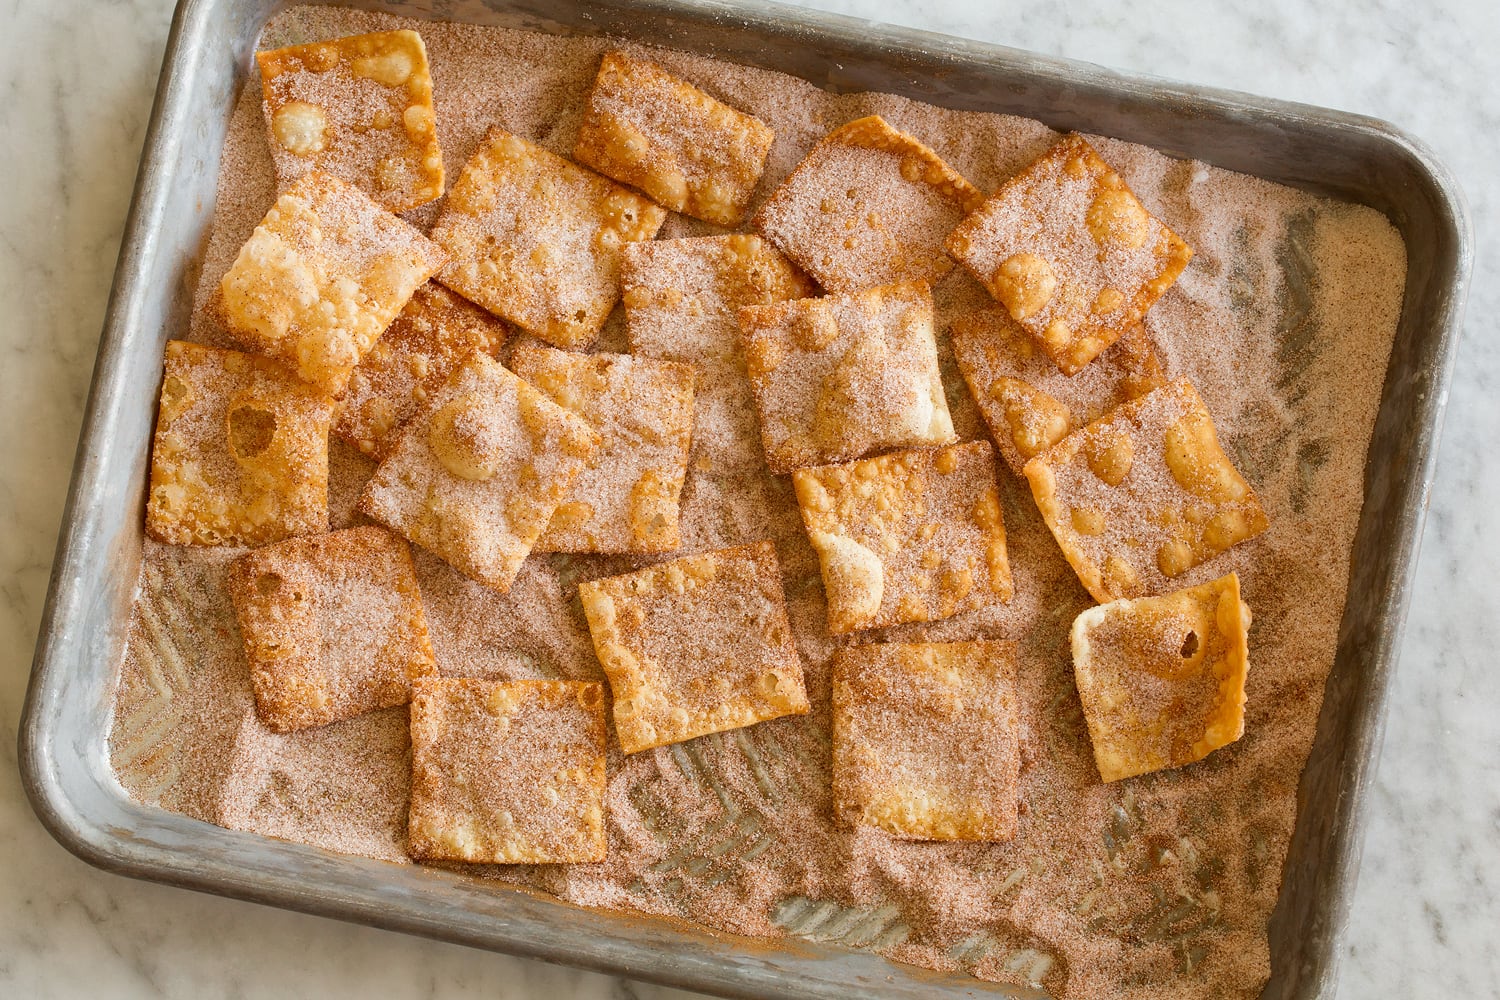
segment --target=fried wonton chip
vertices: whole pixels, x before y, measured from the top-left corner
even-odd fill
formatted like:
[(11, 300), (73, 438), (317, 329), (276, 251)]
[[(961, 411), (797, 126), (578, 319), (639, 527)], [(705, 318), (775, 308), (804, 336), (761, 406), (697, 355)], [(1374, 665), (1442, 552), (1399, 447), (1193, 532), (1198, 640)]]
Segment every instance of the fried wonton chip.
[(444, 189), (444, 163), (436, 132), (431, 79), (423, 40), (416, 31), (399, 30), (346, 37), (257, 53), (272, 155), (280, 187), (294, 182), (312, 169), (323, 170), (361, 188), (388, 211), (400, 213), (440, 197)]
[(898, 837), (923, 840), (1005, 841), (1013, 838), (1017, 823), (1020, 762), (1018, 701), (1015, 686), (1017, 646), (1008, 640), (971, 642), (861, 645), (845, 648), (834, 656), (832, 691), (833, 786), (835, 814), (849, 824), (874, 826)]
[(493, 128), (452, 187), (431, 236), (453, 256), (439, 280), (478, 304), (560, 348), (582, 348), (592, 342), (618, 298), (620, 257), (624, 244), (652, 238), (665, 220), (667, 212), (640, 195), (502, 129)]
[(406, 542), (379, 527), (365, 526), (312, 537), (296, 538), (254, 550), (231, 565), (227, 585), (243, 639), (259, 716), (269, 728), (281, 732), (321, 725), (410, 701), (411, 681), (437, 672), (415, 573)]
[(431, 280), (417, 289), (410, 301), (353, 372), (340, 404), (333, 431), (371, 457), (380, 460), (391, 450), (400, 427), (415, 414), (458, 365), (476, 350), (494, 357), (507, 338), (507, 327), (502, 321)]
[(693, 368), (679, 363), (611, 354), (579, 354), (546, 347), (517, 346), (510, 359), (514, 373), (595, 428), (602, 442), (579, 474), (534, 548), (540, 552), (655, 553), (673, 551), (679, 544), (679, 497), (685, 476), (693, 426)]
[(332, 400), (264, 358), (180, 341), (167, 342), (165, 374), (153, 447), (146, 525), (151, 536), (169, 544), (258, 545), (327, 529), (328, 459), (327, 435), (333, 408)]
[(638, 188), (664, 207), (723, 226), (738, 226), (758, 181), (775, 134), (761, 120), (728, 106), (650, 62), (612, 50), (604, 55), (591, 93), (574, 152), (575, 158), (613, 179)]
[(1146, 210), (1122, 180), (1082, 137), (1071, 134), (1007, 183), (953, 231), (946, 246), (1037, 341), (1065, 374), (1076, 374), (1135, 325), (1183, 271), (1194, 253), (1180, 238)]
[(1087, 610), (1074, 621), (1071, 638), (1076, 680), (1101, 779), (1108, 782), (1194, 762), (1243, 736), (1250, 610), (1241, 600), (1238, 577), (1234, 574), (1164, 596), (1110, 602)]
[(869, 116), (838, 127), (816, 145), (758, 211), (752, 224), (830, 292), (851, 292), (874, 285), (911, 281), (937, 282), (951, 270), (952, 260), (944, 253), (944, 240), (957, 224), (984, 201), (981, 193), (918, 140), (893, 128), (879, 116)]
[(392, 451), (377, 469), (359, 501), (359, 510), (434, 552), (472, 578), (505, 592), (573, 481), (600, 441), (590, 426), (484, 354), (474, 352), (453, 373), (424, 410), (406, 426)]
[(220, 283), (220, 312), (230, 332), (254, 350), (280, 360), (300, 377), (335, 397), (343, 391), (352, 371), (413, 295), (446, 261), (444, 251), (415, 228), (379, 206), (358, 188), (321, 171), (310, 171), (283, 193), (241, 250)]
[(879, 449), (951, 443), (956, 438), (942, 385), (935, 342), (931, 292), (923, 282), (876, 287), (854, 293), (742, 308), (740, 318), (748, 376), (754, 391), (768, 467), (779, 474), (803, 466), (855, 458)]
[(1116, 406), (1161, 385), (1166, 380), (1143, 326), (1133, 327), (1095, 362), (1074, 376), (1064, 376), (1036, 344), (1033, 338), (1000, 307), (969, 312), (955, 319), (950, 330), (955, 359), (1002, 458), (1017, 475), (1032, 457)]
[(531, 680), (498, 682), (469, 678), (430, 678), (416, 682), (411, 708), (412, 772), (408, 852), (416, 859), (490, 863), (571, 863), (604, 861), (607, 851), (604, 821), (606, 778), (606, 739), (602, 684)]
[(613, 691), (615, 728), (626, 754), (809, 711), (801, 664), (786, 613), (779, 565), (772, 542), (764, 542), (688, 556), (620, 576), (583, 583), (578, 587), (595, 649)]
[(1174, 381), (1124, 404), (1032, 459), (1024, 469), (1043, 517), (1086, 589), (1098, 603), (1168, 591), (1178, 575), (1268, 528), (1269, 522), (1254, 492), (1220, 447), (1210, 414), (1193, 386), (1186, 379)]
[(796, 470), (792, 475), (798, 502), (811, 543), (818, 556), (827, 600), (829, 631), (838, 633), (908, 622), (935, 621), (996, 602), (1009, 603), (1013, 590), (991, 444), (981, 441), (884, 455), (846, 464)]

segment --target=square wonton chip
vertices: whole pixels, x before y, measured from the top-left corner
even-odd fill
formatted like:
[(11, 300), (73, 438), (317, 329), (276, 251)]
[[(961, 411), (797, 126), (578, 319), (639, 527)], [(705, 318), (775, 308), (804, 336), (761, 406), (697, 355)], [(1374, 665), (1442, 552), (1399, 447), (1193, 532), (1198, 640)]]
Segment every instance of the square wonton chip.
[(860, 292), (743, 308), (740, 317), (747, 371), (755, 396), (767, 463), (773, 472), (784, 473), (798, 467), (855, 458), (879, 449), (948, 444), (956, 439), (939, 372), (930, 290), (923, 282), (869, 288)]
[(389, 455), (380, 464), (358, 503), (361, 511), (442, 557), (467, 575), (504, 593), (574, 479), (599, 443), (599, 436), (583, 421), (482, 353), (473, 353), (454, 372), (421, 413), (409, 422)]
[(604, 54), (579, 131), (574, 157), (606, 176), (638, 188), (664, 207), (722, 226), (738, 226), (758, 182), (775, 134), (761, 120), (728, 106), (650, 62), (614, 50)]
[(510, 359), (513, 372), (597, 429), (602, 441), (572, 485), (534, 548), (539, 552), (654, 553), (671, 551), (679, 546), (679, 497), (685, 476), (693, 425), (693, 368), (678, 363), (613, 354), (582, 354), (526, 345), (515, 348)]
[(1140, 321), (1148, 309), (1176, 280), (1194, 253), (1173, 231), (1146, 210), (1122, 180), (1081, 136), (1069, 135), (1006, 184), (951, 233), (946, 246), (1037, 341), (1065, 374), (1075, 374)]
[(437, 272), (446, 259), (443, 250), (412, 226), (380, 207), (359, 189), (322, 171), (311, 171), (283, 193), (248, 240), (220, 283), (220, 312), (230, 332), (253, 349), (282, 361), (297, 375), (335, 397), (343, 391), (352, 371), (421, 285)]
[(227, 585), (243, 639), (259, 716), (270, 729), (281, 732), (321, 725), (410, 701), (411, 681), (437, 672), (415, 572), (406, 542), (380, 527), (366, 526), (305, 538), (296, 538), (254, 550), (231, 564)]
[(991, 435), (1008, 466), (1019, 476), (1026, 462), (1073, 431), (1102, 416), (1105, 412), (1164, 383), (1165, 378), (1144, 328), (1137, 324), (1095, 362), (1074, 376), (1064, 376), (1029, 336), (1001, 307), (978, 310), (956, 317), (950, 330), (955, 359)]
[(620, 257), (624, 243), (652, 239), (666, 218), (666, 211), (634, 192), (502, 129), (493, 128), (452, 187), (431, 236), (453, 256), (438, 279), (476, 303), (560, 348), (583, 348), (593, 341), (618, 298)]
[(815, 286), (770, 245), (753, 234), (733, 234), (632, 243), (625, 248), (621, 282), (631, 354), (692, 364), (697, 371), (692, 466), (700, 472), (730, 474), (761, 466), (759, 433), (740, 343), (739, 308), (769, 304), (812, 295)]
[(859, 645), (839, 650), (834, 659), (832, 688), (833, 790), (835, 815), (852, 825), (869, 825), (901, 838), (928, 840), (1003, 841), (1013, 838), (1017, 824), (1020, 763), (1018, 702), (1015, 686), (1017, 646), (1008, 640), (971, 642)]
[(411, 709), (412, 771), (408, 852), (417, 859), (488, 863), (571, 863), (603, 861), (607, 852), (604, 819), (606, 779), (606, 740), (602, 684), (531, 680), (498, 682), (469, 678), (431, 678), (416, 682)]
[(936, 284), (953, 266), (944, 249), (944, 240), (957, 224), (984, 201), (981, 193), (918, 140), (893, 128), (878, 116), (869, 116), (838, 127), (816, 145), (758, 211), (752, 224), (830, 292), (850, 292), (874, 285), (916, 280)]
[(981, 441), (884, 455), (847, 464), (797, 470), (792, 475), (798, 503), (812, 545), (818, 556), (827, 600), (829, 631), (838, 633), (902, 623), (939, 620), (995, 602), (1009, 603), (1013, 590), (991, 444)]
[(1198, 393), (1187, 380), (1177, 380), (1124, 404), (1031, 460), (1023, 469), (1045, 521), (1088, 592), (1100, 603), (1169, 591), (1174, 577), (1266, 529), (1269, 522), (1254, 493), (1220, 447), (1211, 417)]
[(1074, 622), (1071, 639), (1076, 680), (1101, 779), (1107, 782), (1194, 762), (1243, 736), (1250, 610), (1241, 600), (1237, 575), (1232, 573), (1222, 578), (1162, 596), (1112, 602), (1086, 610)]
[(593, 642), (614, 696), (614, 719), (622, 748), (627, 754), (789, 715), (809, 712), (801, 664), (785, 608), (780, 569), (772, 542), (763, 542), (684, 557), (624, 575), (582, 583), (579, 590)]
[(327, 529), (328, 459), (327, 435), (333, 408), (332, 400), (261, 357), (179, 341), (167, 342), (165, 373), (153, 445), (146, 527), (151, 536), (168, 544), (257, 545)]
[(352, 373), (345, 394), (341, 397), (333, 431), (378, 461), (389, 452), (402, 425), (413, 416), (462, 361), (475, 350), (494, 357), (507, 338), (507, 324), (431, 280), (417, 289), (410, 301)]
[(399, 30), (345, 37), (257, 53), (273, 161), (280, 186), (285, 187), (313, 169), (323, 170), (361, 188), (388, 211), (400, 213), (440, 197), (444, 189), (444, 164), (436, 133), (431, 79), (424, 42), (416, 31)]

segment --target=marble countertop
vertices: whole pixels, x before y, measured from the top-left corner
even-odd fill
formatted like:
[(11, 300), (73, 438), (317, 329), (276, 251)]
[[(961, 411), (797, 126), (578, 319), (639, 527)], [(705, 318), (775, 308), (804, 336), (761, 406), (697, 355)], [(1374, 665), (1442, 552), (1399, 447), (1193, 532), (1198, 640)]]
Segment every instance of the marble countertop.
[[(1500, 307), (1500, 88), (1500, 8), (1493, 1), (1269, 0), (1249, 5), (1231, 0), (1045, 0), (1022, 7), (961, 0), (817, 0), (809, 5), (1096, 62), (1107, 66), (1355, 111), (1391, 120), (1427, 141), (1455, 171), (1469, 198), (1477, 241), (1477, 263), (1408, 628), (1397, 676), (1344, 958), (1340, 998), (1500, 995), (1500, 732), (1492, 665), (1500, 634), (1492, 567), (1500, 564), (1500, 535), (1482, 513), (1500, 490), (1500, 461), (1490, 456), (1500, 416), (1500, 344), (1488, 330)], [(234, 995), (571, 997), (583, 1000), (690, 997), (684, 993), (122, 879), (87, 867), (50, 840), (25, 803), (15, 761), (17, 724), (93, 358), (173, 5), (171, 0), (6, 2), (0, 41), (0, 174), (9, 190), (0, 207), (0, 512), (0, 857), (0, 995), (17, 997)]]

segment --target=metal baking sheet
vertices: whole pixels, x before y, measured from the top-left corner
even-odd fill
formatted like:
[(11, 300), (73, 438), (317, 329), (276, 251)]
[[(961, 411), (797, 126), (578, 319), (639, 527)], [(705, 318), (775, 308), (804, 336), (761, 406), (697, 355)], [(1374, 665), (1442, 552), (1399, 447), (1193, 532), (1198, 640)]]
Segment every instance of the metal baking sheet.
[[(105, 740), (141, 551), (146, 469), (163, 345), (170, 332), (185, 329), (214, 197), (219, 154), (260, 28), (285, 5), (271, 0), (181, 0), (173, 24), (101, 340), (19, 738), (24, 782), (39, 817), (63, 846), (103, 869), (170, 884), (730, 996), (842, 997), (1037, 996), (1031, 991), (928, 973), (870, 955), (797, 940), (752, 940), (649, 917), (592, 911), (444, 871), (365, 860), (213, 826), (129, 800), (110, 771)], [(1366, 796), (1380, 742), (1387, 688), (1402, 633), (1471, 261), (1470, 228), (1458, 186), (1422, 144), (1384, 122), (1333, 111), (1163, 82), (1006, 48), (781, 6), (692, 0), (418, 1), (359, 5), (413, 16), (592, 34), (609, 33), (786, 72), (835, 90), (879, 90), (946, 107), (1027, 115), (1053, 127), (1108, 135), (1374, 207), (1390, 217), (1407, 242), (1409, 265), (1406, 296), (1370, 449), (1345, 613), (1315, 742), (1299, 791), (1299, 815), (1270, 932), (1272, 972), (1264, 1000), (1333, 996), (1340, 937), (1358, 865)]]

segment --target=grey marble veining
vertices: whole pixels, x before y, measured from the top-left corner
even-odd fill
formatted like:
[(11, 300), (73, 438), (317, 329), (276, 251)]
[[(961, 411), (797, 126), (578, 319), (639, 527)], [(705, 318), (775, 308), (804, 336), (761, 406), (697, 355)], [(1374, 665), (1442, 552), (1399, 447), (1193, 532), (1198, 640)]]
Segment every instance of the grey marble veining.
[[(1500, 155), (1500, 6), (1489, 0), (1442, 0), (1438, 3), (1272, 0), (1266, 2), (1101, 0), (998, 5), (967, 0), (820, 0), (810, 5), (1181, 79), (1362, 112), (1393, 120), (1430, 143), (1467, 188), (1477, 236), (1477, 265), (1402, 662), (1397, 676), (1338, 997), (1500, 997), (1500, 754), (1494, 651), (1500, 647), (1500, 605), (1491, 582), (1500, 550), (1490, 499), (1500, 494), (1500, 465), (1491, 448), (1500, 423), (1500, 343), (1489, 329), (1500, 310), (1500, 204), (1495, 171)], [(52, 842), (25, 805), (14, 761), (17, 721), (92, 360), (170, 15), (168, 0), (67, 1), (0, 4), (0, 142), (0, 306), (0, 756), (0, 996), (405, 996), (654, 1000), (687, 994), (130, 881), (91, 870)]]

